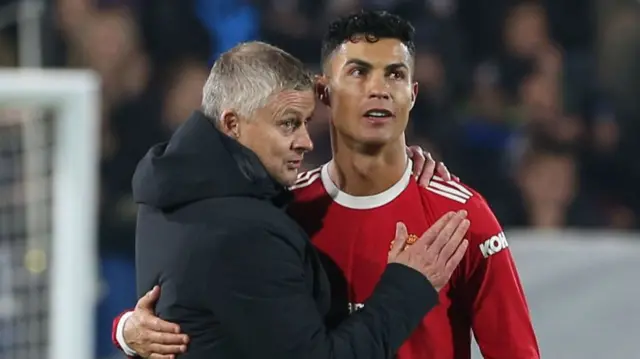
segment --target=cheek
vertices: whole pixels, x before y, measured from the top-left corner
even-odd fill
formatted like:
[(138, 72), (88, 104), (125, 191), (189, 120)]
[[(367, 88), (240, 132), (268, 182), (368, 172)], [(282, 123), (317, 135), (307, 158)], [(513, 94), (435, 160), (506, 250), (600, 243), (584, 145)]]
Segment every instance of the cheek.
[(342, 128), (347, 127), (351, 124), (355, 125), (360, 115), (360, 110), (359, 105), (361, 102), (362, 96), (360, 91), (356, 88), (343, 87), (340, 91), (333, 91), (331, 98), (331, 104), (330, 108), (331, 114), (331, 119), (336, 127)]
[(271, 137), (270, 147), (270, 151), (272, 155), (274, 161), (281, 161), (284, 156), (288, 153), (291, 147), (291, 143), (290, 139), (286, 137), (281, 135)]
[(342, 81), (339, 85), (333, 86), (330, 95), (330, 99), (332, 108), (339, 107), (345, 109), (349, 109), (354, 107), (362, 97), (363, 91), (358, 83), (354, 81)]
[(271, 145), (272, 141), (269, 134), (270, 130), (264, 126), (255, 125), (251, 124), (243, 128), (241, 128), (239, 142), (249, 148), (258, 155), (261, 161), (265, 162), (267, 160), (272, 156), (271, 149)]
[(404, 84), (399, 85), (395, 93), (395, 101), (399, 107), (405, 108), (410, 111), (410, 108), (413, 96), (413, 86)]
[(291, 139), (285, 136), (276, 129), (272, 128), (259, 130), (255, 137), (257, 144), (256, 144), (260, 149), (263, 156), (261, 159), (264, 163), (276, 164), (281, 163), (283, 159), (288, 153), (291, 147)]

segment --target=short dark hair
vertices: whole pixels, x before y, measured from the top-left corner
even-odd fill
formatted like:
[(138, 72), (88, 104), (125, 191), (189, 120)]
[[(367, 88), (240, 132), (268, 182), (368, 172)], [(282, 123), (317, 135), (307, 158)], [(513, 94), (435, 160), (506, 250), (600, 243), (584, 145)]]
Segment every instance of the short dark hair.
[(351, 41), (360, 35), (369, 42), (374, 42), (386, 38), (398, 39), (406, 46), (413, 56), (415, 53), (415, 45), (414, 41), (415, 29), (410, 22), (396, 15), (383, 11), (371, 11), (364, 10), (338, 19), (330, 24), (322, 42), (321, 60), (323, 64), (333, 52), (337, 48), (346, 41)]

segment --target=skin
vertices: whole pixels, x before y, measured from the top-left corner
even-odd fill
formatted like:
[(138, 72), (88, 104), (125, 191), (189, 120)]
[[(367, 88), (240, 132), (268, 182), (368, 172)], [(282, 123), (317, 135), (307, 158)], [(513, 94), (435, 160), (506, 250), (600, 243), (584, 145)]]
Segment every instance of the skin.
[[(354, 43), (348, 42), (340, 46), (326, 62), (324, 74), (318, 78), (316, 94), (325, 105), (329, 106), (332, 116), (333, 163), (329, 169), (330, 176), (340, 189), (350, 194), (362, 196), (376, 194), (388, 189), (400, 179), (405, 170), (407, 154), (413, 161), (413, 173), (421, 186), (427, 186), (434, 173), (448, 180), (459, 180), (451, 176), (444, 164), (435, 162), (429, 153), (424, 154), (418, 146), (406, 147), (404, 132), (408, 123), (409, 113), (414, 104), (419, 87), (413, 80), (413, 59), (408, 49), (399, 40), (382, 39), (376, 43), (358, 42)], [(295, 94), (276, 96), (273, 104), (259, 111), (257, 120), (247, 121), (231, 111), (222, 114), (222, 130), (256, 152), (267, 168), (282, 183), (292, 183), (299, 170), (289, 167), (288, 161), (295, 158), (302, 159), (304, 153), (312, 148), (305, 123), (299, 123), (301, 119), (307, 120), (313, 110), (309, 105), (306, 92), (297, 100)], [(189, 340), (188, 336), (180, 333), (180, 327), (176, 324), (165, 321), (153, 315), (154, 306), (160, 295), (160, 288), (156, 286), (138, 301), (134, 313), (124, 324), (124, 336), (128, 345), (143, 357), (154, 359), (174, 359), (175, 355), (186, 351)], [(299, 102), (296, 130), (287, 133), (279, 124), (287, 101)], [(381, 107), (393, 111), (394, 117), (389, 121), (378, 123), (370, 121), (362, 116), (368, 109)]]
[(313, 149), (313, 145), (308, 132), (307, 124), (312, 115), (315, 108), (315, 97), (312, 90), (304, 91), (285, 90), (274, 94), (269, 100), (267, 105), (255, 111), (251, 119), (244, 118), (232, 110), (223, 111), (221, 115), (221, 122), (222, 131), (253, 151), (274, 179), (285, 186), (290, 186), (295, 183), (305, 153)]
[[(404, 133), (408, 123), (409, 113), (415, 102), (419, 85), (413, 81), (413, 58), (409, 50), (401, 41), (394, 39), (381, 39), (375, 42), (369, 42), (361, 39), (354, 42), (349, 41), (342, 44), (325, 62), (325, 73), (321, 79), (317, 91), (322, 102), (329, 107), (332, 115), (333, 163), (328, 170), (332, 179), (343, 191), (353, 195), (362, 196), (377, 194), (389, 188), (400, 179), (406, 167), (405, 152), (406, 145)], [(368, 118), (363, 115), (370, 109), (386, 109), (393, 114), (391, 118), (381, 121)]]

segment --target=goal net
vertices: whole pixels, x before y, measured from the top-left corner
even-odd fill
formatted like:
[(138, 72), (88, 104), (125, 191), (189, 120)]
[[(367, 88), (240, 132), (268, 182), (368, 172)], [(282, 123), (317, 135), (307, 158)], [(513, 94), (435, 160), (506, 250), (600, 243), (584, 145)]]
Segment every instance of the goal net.
[(96, 227), (99, 112), (99, 82), (93, 73), (82, 71), (20, 70), (0, 70), (0, 359), (61, 359), (93, 357), (94, 329), (97, 277)]

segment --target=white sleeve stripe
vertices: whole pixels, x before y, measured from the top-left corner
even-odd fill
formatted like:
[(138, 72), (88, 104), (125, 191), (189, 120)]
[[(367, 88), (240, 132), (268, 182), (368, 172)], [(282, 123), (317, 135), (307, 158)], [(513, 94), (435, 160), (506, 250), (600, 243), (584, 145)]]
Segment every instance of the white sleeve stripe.
[(469, 190), (460, 184), (454, 181), (449, 181), (448, 184), (456, 188), (462, 192), (465, 193), (470, 197), (473, 195)]
[(445, 183), (450, 186), (454, 187), (460, 191), (468, 195), (469, 197), (473, 195), (469, 190), (460, 184), (455, 181), (446, 181), (442, 178), (438, 176), (433, 176), (432, 179)]
[(309, 178), (308, 178), (305, 180), (304, 181), (300, 180), (293, 185), (294, 186), (289, 187), (289, 190), (294, 190), (300, 188), (305, 187), (309, 185), (314, 182), (314, 181), (320, 177), (320, 173), (315, 173), (314, 175)]
[(439, 183), (433, 182), (431, 183), (430, 183), (428, 187), (455, 195), (462, 198), (469, 199), (471, 196), (471, 194), (468, 194), (451, 187)]
[(315, 174), (320, 172), (320, 171), (322, 167), (318, 167), (318, 168), (305, 172), (299, 174), (297, 178), (296, 184), (307, 180)]
[(427, 190), (440, 195), (442, 196), (458, 202), (464, 204), (467, 202), (468, 198), (456, 196), (456, 195), (446, 192), (435, 189), (431, 187), (426, 187)]
[(130, 311), (123, 314), (120, 318), (116, 328), (116, 340), (120, 346), (123, 352), (128, 356), (132, 357), (137, 356), (137, 353), (126, 344), (124, 337), (124, 326), (126, 322), (133, 313), (134, 312)]

